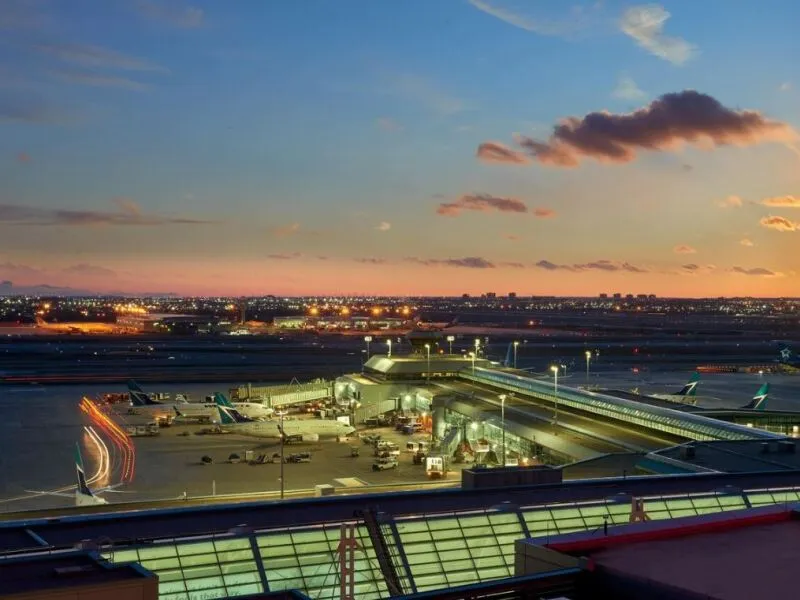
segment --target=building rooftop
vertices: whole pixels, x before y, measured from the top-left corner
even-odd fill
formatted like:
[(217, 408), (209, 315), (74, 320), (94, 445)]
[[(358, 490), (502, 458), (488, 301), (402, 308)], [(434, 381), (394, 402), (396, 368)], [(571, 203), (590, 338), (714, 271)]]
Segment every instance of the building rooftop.
[[(444, 355), (431, 353), (430, 359), (424, 354), (405, 356), (398, 356), (374, 355), (364, 364), (364, 370), (391, 376), (414, 375), (422, 374), (428, 371), (429, 364), (431, 373), (451, 373), (472, 368), (474, 362), (471, 358), (458, 355)], [(493, 363), (486, 359), (479, 358), (474, 361), (475, 368), (483, 367), (488, 368)]]
[(113, 564), (96, 558), (84, 551), (75, 551), (62, 554), (47, 554), (35, 556), (21, 556), (0, 561), (0, 594), (22, 594), (74, 587), (98, 585), (129, 580), (141, 580), (155, 577), (151, 572), (136, 564)]
[(597, 579), (596, 587), (605, 588), (606, 595), (614, 588), (618, 593), (613, 597), (694, 598), (713, 598), (717, 600), (747, 600), (766, 597), (794, 597), (798, 582), (794, 569), (800, 558), (800, 546), (796, 543), (800, 532), (800, 515), (795, 508), (774, 506), (675, 519), (671, 521), (643, 522), (610, 527), (607, 532), (579, 533), (527, 540), (517, 545), (517, 573), (534, 570), (543, 556), (546, 560), (551, 556), (538, 551), (536, 546), (560, 552), (567, 556), (588, 558), (587, 568)]
[[(0, 523), (0, 547), (8, 552), (50, 553), (59, 548), (69, 548), (84, 540), (97, 540), (104, 557), (117, 563), (135, 561), (161, 576), (159, 592), (167, 598), (204, 587), (207, 599), (297, 588), (313, 598), (332, 598), (338, 593), (339, 545), (342, 525), (353, 524), (360, 550), (355, 558), (356, 597), (360, 600), (388, 598), (387, 581), (396, 575), (405, 594), (506, 579), (514, 575), (514, 547), (517, 540), (582, 531), (597, 532), (607, 518), (612, 525), (628, 523), (631, 508), (619, 499), (625, 495), (643, 497), (649, 516), (656, 521), (800, 501), (800, 471), (756, 474), (694, 474), (689, 476), (633, 477), (499, 488), (429, 490), (386, 494), (339, 496), (287, 501), (116, 512), (113, 504), (106, 513)], [(387, 553), (398, 558), (388, 575), (376, 557), (376, 540), (385, 545)], [(370, 524), (363, 510), (367, 509), (376, 515)], [(28, 536), (29, 543), (21, 545), (19, 536)], [(193, 565), (210, 565), (208, 571)]]
[(778, 441), (740, 440), (735, 441), (692, 442), (679, 446), (658, 450), (654, 454), (716, 471), (727, 472), (786, 471), (800, 469), (800, 455), (796, 452), (795, 440)]

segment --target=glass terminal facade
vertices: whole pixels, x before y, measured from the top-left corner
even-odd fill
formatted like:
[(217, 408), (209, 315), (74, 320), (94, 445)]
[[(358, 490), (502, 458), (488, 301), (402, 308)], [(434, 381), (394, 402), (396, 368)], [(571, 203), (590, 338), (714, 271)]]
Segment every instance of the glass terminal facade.
[(585, 391), (559, 386), (557, 398), (554, 394), (554, 386), (547, 382), (510, 373), (480, 368), (459, 373), (462, 378), (476, 381), (518, 393), (529, 394), (562, 405), (679, 436), (700, 441), (726, 440), (777, 439), (783, 437), (772, 433), (697, 415), (649, 405), (590, 391)]
[[(104, 551), (103, 556), (115, 563), (135, 561), (159, 575), (159, 595), (162, 600), (209, 600), (262, 592), (297, 589), (315, 599), (334, 599), (339, 597), (339, 558), (340, 522), (329, 522), (318, 526), (234, 532), (219, 536), (164, 540), (143, 545)], [(380, 529), (403, 592), (410, 593), (505, 578), (514, 575), (514, 542), (518, 539), (602, 528), (605, 522), (611, 525), (628, 523), (630, 514), (630, 497), (613, 497), (595, 501), (518, 507), (502, 505), (488, 510), (403, 516), (383, 521)], [(690, 516), (783, 503), (796, 503), (800, 498), (800, 487), (668, 496), (644, 496), (644, 508), (652, 520)], [(354, 565), (355, 597), (361, 600), (376, 600), (388, 597), (387, 585), (365, 526), (358, 522), (355, 530), (358, 543)]]

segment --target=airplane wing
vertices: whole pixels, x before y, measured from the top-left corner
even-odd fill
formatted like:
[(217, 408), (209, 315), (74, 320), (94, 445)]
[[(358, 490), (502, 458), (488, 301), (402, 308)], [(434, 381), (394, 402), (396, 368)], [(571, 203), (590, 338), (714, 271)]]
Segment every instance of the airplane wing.
[(39, 495), (45, 495), (63, 497), (70, 498), (74, 498), (76, 494), (72, 493), (72, 494), (68, 493), (49, 491), (25, 490), (26, 493), (34, 494)]
[(92, 490), (95, 494), (108, 493), (135, 493), (131, 491), (127, 491), (116, 489), (120, 487), (125, 483), (119, 483), (115, 484), (109, 486)]

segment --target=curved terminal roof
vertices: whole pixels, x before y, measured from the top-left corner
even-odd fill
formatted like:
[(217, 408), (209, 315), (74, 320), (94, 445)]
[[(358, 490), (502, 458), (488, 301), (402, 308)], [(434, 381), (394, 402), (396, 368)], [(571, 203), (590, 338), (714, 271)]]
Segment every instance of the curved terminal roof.
[(696, 440), (706, 441), (715, 440), (749, 440), (756, 439), (773, 440), (782, 439), (786, 436), (672, 409), (638, 402), (605, 394), (558, 385), (558, 396), (553, 395), (554, 387), (551, 383), (512, 373), (477, 367), (474, 372), (467, 370), (460, 373), (461, 377), (518, 392), (529, 393), (569, 407), (602, 415), (607, 418), (618, 420)]
[[(373, 355), (365, 364), (365, 370), (389, 376), (419, 375), (427, 372), (436, 373), (454, 373), (466, 369), (471, 369), (473, 365), (473, 359), (459, 355), (444, 355), (431, 353), (430, 359), (424, 354), (397, 357), (382, 355)], [(489, 367), (492, 363), (488, 360), (479, 358), (474, 361), (475, 367)]]

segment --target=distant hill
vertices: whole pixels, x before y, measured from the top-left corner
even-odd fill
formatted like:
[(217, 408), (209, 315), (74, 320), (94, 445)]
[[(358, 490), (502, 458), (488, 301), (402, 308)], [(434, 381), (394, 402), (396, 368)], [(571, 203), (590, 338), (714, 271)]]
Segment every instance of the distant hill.
[(152, 292), (136, 293), (120, 291), (100, 292), (91, 290), (61, 286), (55, 286), (47, 284), (40, 284), (28, 286), (17, 286), (8, 280), (0, 282), (0, 296), (53, 296), (76, 297), (107, 296), (130, 297), (176, 297), (178, 294), (171, 292)]

